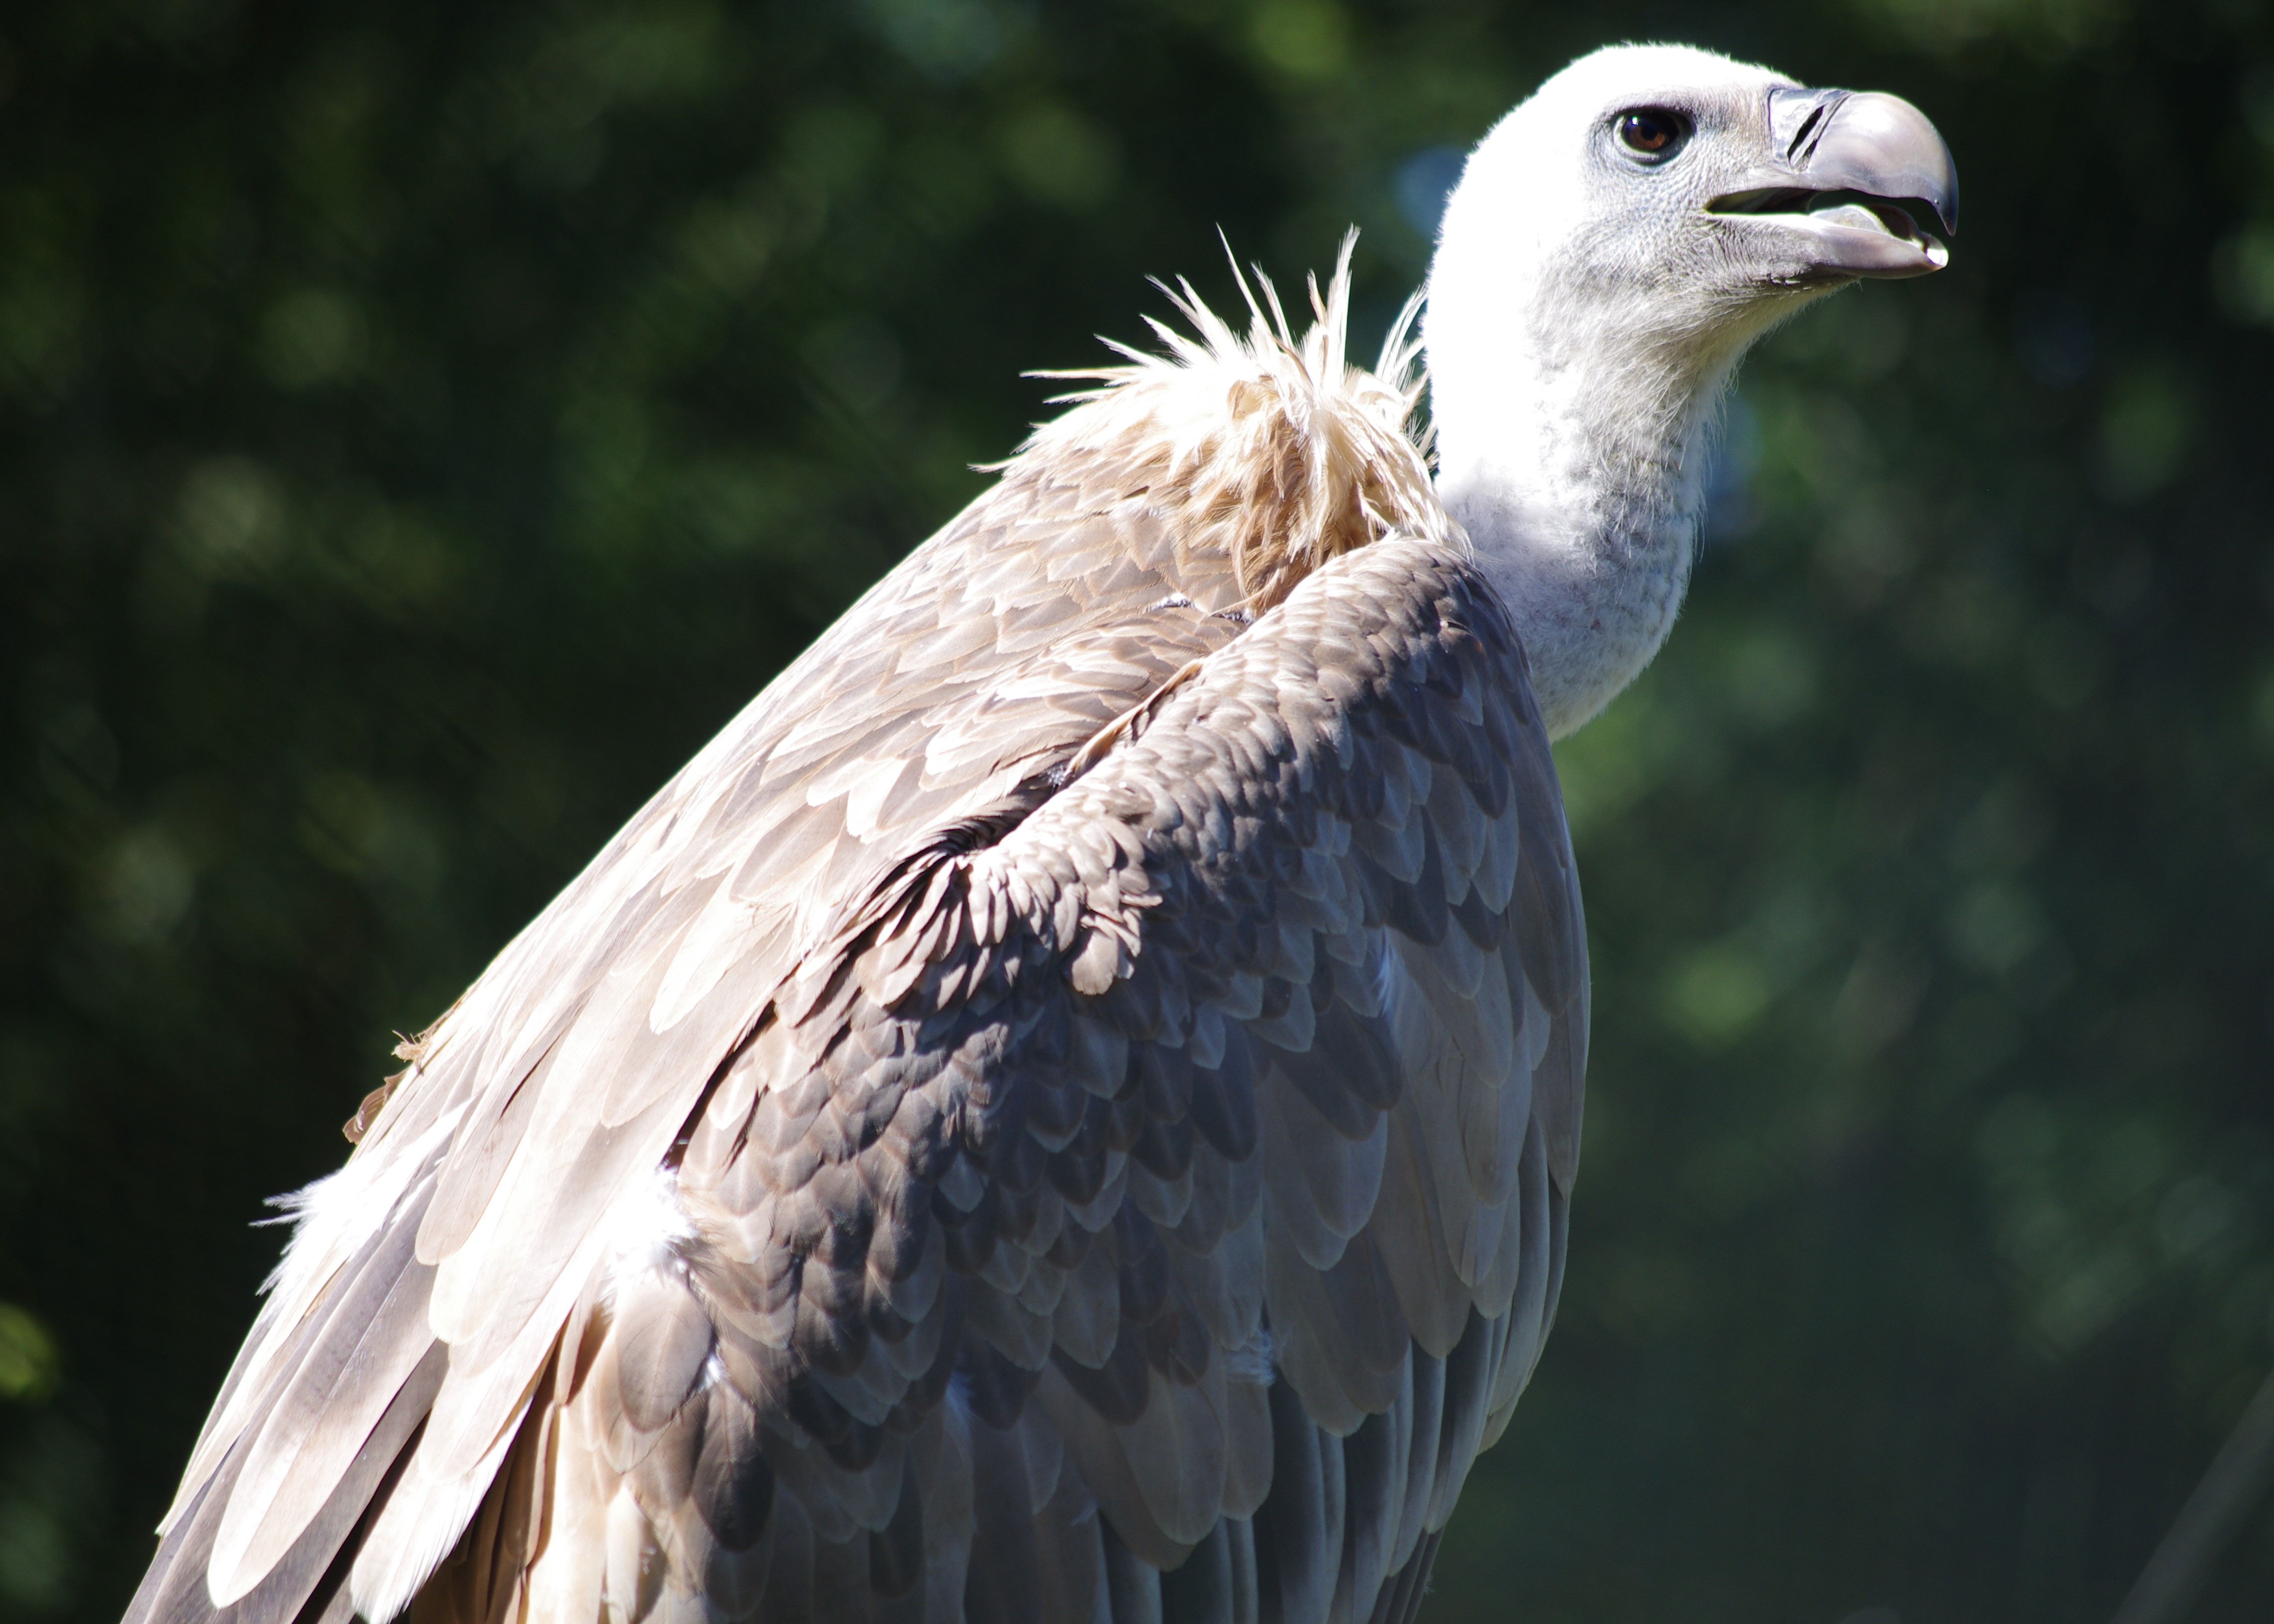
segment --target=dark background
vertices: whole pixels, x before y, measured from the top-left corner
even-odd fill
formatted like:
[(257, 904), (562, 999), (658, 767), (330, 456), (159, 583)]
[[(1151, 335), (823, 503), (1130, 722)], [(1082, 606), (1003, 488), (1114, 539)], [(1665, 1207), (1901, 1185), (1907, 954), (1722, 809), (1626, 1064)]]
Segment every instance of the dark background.
[[(338, 1163), (339, 1129), (404, 1030), (425, 1025), (637, 803), (870, 580), (964, 501), (1044, 405), (1021, 368), (1089, 364), (1165, 304), (1142, 278), (1186, 272), (1219, 304), (1233, 298), (1215, 231), (1291, 283), (1355, 221), (1367, 340), (1417, 279), (1453, 154), (1570, 56), (1619, 37), (1681, 37), (1766, 61), (1807, 82), (1896, 89), (1939, 120), (1965, 176), (1965, 229), (1946, 275), (1845, 293), (1767, 344), (1744, 374), (1692, 609), (1658, 665), (1562, 755), (1596, 950), (1596, 1056), (1562, 1323), (1509, 1438), (1472, 1478), (1425, 1618), (1910, 1624), (2106, 1618), (2274, 1360), (2274, 26), (2258, 0), (1774, 0), (1748, 7), (1309, 0), (877, 0), (746, 6), (640, 0), (521, 5), (76, 0), (0, 9), (0, 1619), (112, 1619), (279, 1243), (260, 1202)], [(2274, 1510), (2255, 1504), (2191, 1618), (2242, 1620), (2274, 1611)]]

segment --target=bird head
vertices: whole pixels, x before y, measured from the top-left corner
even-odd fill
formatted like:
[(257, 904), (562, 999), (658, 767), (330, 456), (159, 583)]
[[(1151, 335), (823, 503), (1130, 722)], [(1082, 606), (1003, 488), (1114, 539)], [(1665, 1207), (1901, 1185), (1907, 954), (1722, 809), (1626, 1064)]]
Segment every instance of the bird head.
[(1445, 213), (1431, 289), (1433, 315), (1479, 303), (1532, 324), (1535, 353), (1575, 358), (1611, 332), (1624, 344), (1690, 351), (1703, 365), (1732, 358), (1763, 331), (1814, 297), (1862, 278), (1915, 277), (1942, 267), (1959, 209), (1955, 167), (1936, 128), (1912, 105), (1891, 94), (1805, 88), (1772, 71), (1682, 46), (1620, 46), (1594, 52), (1556, 74), (1487, 135), (1470, 159)]
[(1669, 629), (1686, 589), (1715, 408), (1746, 349), (1771, 327), (1821, 296), (1861, 279), (1918, 276), (1943, 267), (1959, 204), (1954, 164), (1925, 116), (1893, 94), (1805, 88), (1777, 72), (1688, 47), (1621, 46), (1593, 52), (1550, 79), (1485, 136), (1447, 203), (1430, 276), (1424, 327), (1442, 494), (1510, 607), (1531, 654), (1544, 713), (1559, 735), (1594, 714), (1648, 662)]

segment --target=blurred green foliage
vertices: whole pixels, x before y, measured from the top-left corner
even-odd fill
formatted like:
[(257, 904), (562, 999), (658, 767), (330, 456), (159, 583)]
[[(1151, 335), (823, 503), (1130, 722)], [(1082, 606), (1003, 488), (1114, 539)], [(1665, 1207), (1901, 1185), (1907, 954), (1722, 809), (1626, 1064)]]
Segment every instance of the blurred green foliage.
[[(1163, 303), (1141, 279), (1183, 272), (1227, 298), (1216, 229), (1288, 282), (1359, 222), (1365, 319), (1376, 331), (1425, 267), (1432, 213), (1459, 152), (1547, 71), (1609, 39), (1672, 35), (1771, 61), (1808, 81), (1897, 89), (1935, 116), (1961, 159), (1968, 214), (1954, 270), (1924, 284), (1848, 292), (1766, 346), (1733, 414), (1696, 601), (1663, 659), (1562, 756), (1596, 947), (1596, 1056), (1562, 1322), (1509, 1439), (1472, 1479), (1427, 1615), (1435, 1620), (2047, 1620), (2105, 1617), (2274, 1357), (2274, 27), (2259, 0), (1767, 0), (1748, 6), (1306, 0), (849, 0), (833, 4), (70, 0), (0, 17), (0, 1618), (115, 1617), (276, 1246), (260, 1200), (327, 1170), (398, 1028), (424, 1025), (655, 786), (874, 576), (971, 494), (1044, 402), (1021, 368), (1087, 364)], [(2274, 1605), (2274, 1514), (2257, 1507), (2193, 1617), (2258, 1620)]]

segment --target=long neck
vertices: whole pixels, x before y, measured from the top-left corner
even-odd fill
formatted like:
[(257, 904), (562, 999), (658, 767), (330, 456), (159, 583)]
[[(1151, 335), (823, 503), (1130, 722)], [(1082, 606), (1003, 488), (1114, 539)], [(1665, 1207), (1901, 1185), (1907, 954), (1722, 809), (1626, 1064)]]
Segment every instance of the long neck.
[(1611, 310), (1588, 320), (1599, 299), (1512, 297), (1504, 288), (1482, 296), (1434, 282), (1427, 328), (1441, 495), (1468, 531), (1481, 564), (1510, 606), (1530, 660), (1534, 688), (1551, 736), (1563, 736), (1593, 716), (1649, 662), (1673, 624), (1686, 590), (1704, 496), (1704, 470), (1715, 412), (1737, 357), (1735, 352), (1703, 354), (1690, 345), (1620, 336), (1638, 330)]

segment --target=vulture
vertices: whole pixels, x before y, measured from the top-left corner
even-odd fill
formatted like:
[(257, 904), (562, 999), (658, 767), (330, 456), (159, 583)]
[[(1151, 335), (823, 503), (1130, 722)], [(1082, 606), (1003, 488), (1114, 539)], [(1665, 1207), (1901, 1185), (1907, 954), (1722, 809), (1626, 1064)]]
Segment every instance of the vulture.
[(872, 588), (666, 786), (421, 1037), (350, 1124), (348, 1162), (290, 1200), (297, 1227), (192, 1456), (128, 1624), (1265, 1624), (1411, 1620), (1471, 1463), (1505, 1428), (1556, 1313), (1579, 1146), (1590, 1002), (1581, 901), (1549, 744), (1594, 715), (1653, 656), (1684, 596), (1717, 406), (1750, 343), (1827, 289), (1940, 267), (1957, 207), (1954, 168), (1931, 124), (1894, 96), (1818, 89), (1690, 48), (1620, 47), (1560, 71), (1485, 137), (1448, 201), (1428, 280), (1371, 373), (1345, 358), (1349, 249), (1299, 339), (1267, 282), (1235, 327), (1182, 285), (1163, 354), (1125, 350), (999, 468), (992, 486)]

